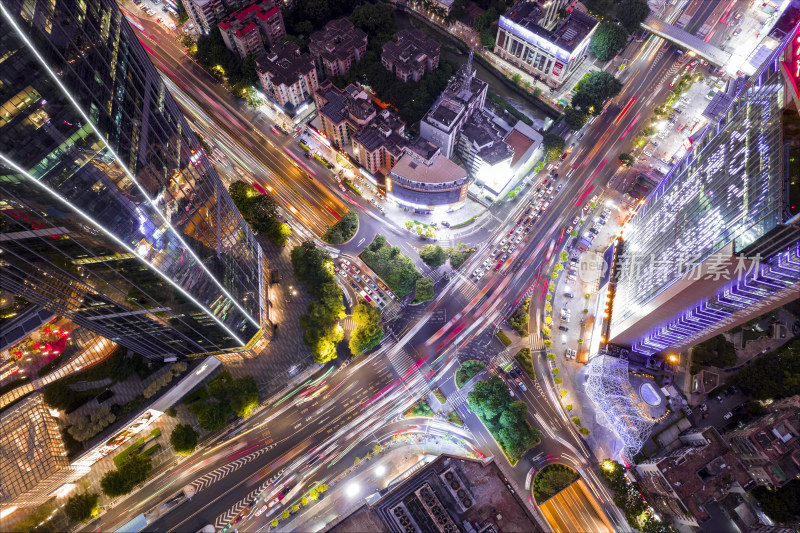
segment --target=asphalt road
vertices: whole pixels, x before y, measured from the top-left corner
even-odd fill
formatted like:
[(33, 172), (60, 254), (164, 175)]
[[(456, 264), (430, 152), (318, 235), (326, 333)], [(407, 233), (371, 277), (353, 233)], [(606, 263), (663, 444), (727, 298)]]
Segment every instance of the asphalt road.
[[(210, 475), (215, 481), (197, 492), (191, 500), (148, 527), (148, 531), (195, 531), (207, 523), (217, 523), (220, 516), (263, 492), (262, 499), (271, 497), (283, 483), (302, 491), (317, 482), (331, 478), (349, 465), (342, 454), (372, 431), (381, 428), (436, 383), (448, 394), (458, 358), (458, 349), (485, 340), (526, 292), (541, 288), (563, 237), (563, 229), (590, 196), (601, 193), (620, 165), (617, 156), (628, 149), (644, 116), (665, 90), (664, 78), (676, 59), (673, 46), (665, 51), (658, 39), (650, 39), (621, 76), (626, 88), (587, 130), (558, 170), (564, 187), (508, 261), (500, 269), (485, 276), (477, 283), (460, 275), (440, 290), (438, 299), (425, 314), (398, 330), (398, 343), (388, 342), (379, 354), (334, 373), (313, 387), (329, 386), (310, 402), (281, 404), (256, 415), (239, 428), (241, 433), (181, 464), (179, 471), (162, 477), (119, 504), (86, 530), (109, 530), (188, 484)], [(281, 199), (296, 208), (299, 217), (317, 231), (336, 217), (319, 206), (327, 205), (339, 215), (346, 210), (341, 198), (314, 180), (309, 180), (275, 142), (253, 128), (223, 89), (183, 55), (183, 51), (161, 27), (146, 24), (157, 45), (153, 50), (157, 64), (189, 97), (183, 102), (202, 123), (215, 138), (227, 136), (224, 144), (238, 143), (237, 156), (248, 159), (244, 163), (263, 166), (265, 184), (276, 188)], [(582, 470), (594, 494), (604, 494), (603, 506), (618, 528), (625, 526), (593, 471), (596, 462), (561, 409), (548, 378), (534, 384), (525, 377), (529, 390), (517, 392), (530, 406), (531, 422), (542, 430), (542, 442), (512, 471), (517, 486), (524, 486), (528, 471), (546, 456), (558, 456)], [(496, 209), (507, 214), (488, 242), (497, 242), (519, 219), (528, 201), (520, 196), (515, 202), (503, 203)], [(483, 450), (501, 455), (485, 429), (462, 404), (460, 413)], [(468, 273), (487, 258), (493, 247), (483, 246), (461, 270)], [(243, 465), (218, 477), (213, 473), (227, 465), (244, 463), (241, 457), (252, 457)], [(543, 357), (534, 357), (537, 375), (548, 376)], [(437, 310), (452, 318), (444, 325), (429, 320)], [(208, 104), (216, 109), (213, 116), (201, 111)], [(332, 456), (341, 459), (328, 468)], [(212, 93), (216, 102), (204, 97)]]

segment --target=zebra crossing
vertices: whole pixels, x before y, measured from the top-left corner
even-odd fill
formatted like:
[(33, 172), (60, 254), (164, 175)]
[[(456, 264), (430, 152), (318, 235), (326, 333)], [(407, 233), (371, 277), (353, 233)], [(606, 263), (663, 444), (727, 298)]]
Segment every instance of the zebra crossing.
[(388, 356), (392, 365), (397, 373), (401, 376), (404, 376), (416, 363), (414, 359), (404, 346), (399, 346)]
[(204, 475), (192, 482), (191, 485), (195, 489), (195, 493), (199, 492), (218, 481), (222, 478), (235, 471), (275, 446), (275, 443), (253, 452)]
[(246, 496), (226, 511), (226, 512), (219, 515), (215, 521), (215, 526), (218, 530), (223, 528), (229, 523), (244, 509), (249, 505), (254, 503), (259, 494), (265, 490), (270, 485), (281, 476), (284, 471), (283, 469), (265, 481)]
[(354, 319), (352, 317), (348, 316), (341, 320), (341, 326), (345, 332), (349, 332), (354, 330), (356, 326)]
[(448, 395), (448, 402), (452, 408), (456, 410), (462, 405), (467, 404), (467, 399), (464, 394), (460, 389), (456, 389)]

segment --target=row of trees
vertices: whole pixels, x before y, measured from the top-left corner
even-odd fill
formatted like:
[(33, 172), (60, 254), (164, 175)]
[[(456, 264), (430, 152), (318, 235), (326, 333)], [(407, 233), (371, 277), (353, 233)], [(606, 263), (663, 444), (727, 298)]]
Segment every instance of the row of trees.
[(225, 371), (208, 384), (209, 399), (205, 401), (196, 401), (189, 406), (189, 410), (196, 416), (202, 428), (207, 431), (215, 431), (223, 427), (231, 415), (243, 418), (250, 416), (258, 406), (259, 402), (258, 388), (254, 379), (250, 376), (234, 379)]
[(618, 462), (606, 459), (602, 462), (601, 472), (610, 490), (614, 493), (613, 500), (615, 504), (625, 515), (627, 521), (631, 527), (643, 533), (675, 533), (674, 529), (665, 522), (655, 518), (650, 508), (644, 499), (636, 483), (630, 483), (625, 476), (624, 468)]
[(345, 309), (342, 301), (343, 293), (336, 283), (333, 262), (328, 252), (318, 247), (311, 241), (304, 241), (301, 245), (294, 247), (291, 252), (291, 260), (295, 276), (298, 280), (306, 283), (307, 290), (313, 299), (308, 306), (307, 313), (300, 318), (300, 326), (304, 330), (303, 341), (311, 348), (314, 360), (319, 363), (324, 363), (337, 358), (336, 346), (343, 338), (343, 331), (337, 321), (345, 316)]
[(212, 31), (198, 37), (194, 48), (188, 38), (184, 37), (184, 43), (190, 51), (194, 49), (194, 56), (197, 62), (213, 74), (219, 77), (225, 77), (233, 88), (236, 95), (240, 97), (247, 96), (249, 88), (255, 85), (258, 79), (255, 56), (249, 55), (242, 59), (236, 54), (230, 51), (226, 46), (219, 31)]
[(336, 245), (342, 244), (352, 238), (357, 231), (359, 223), (358, 215), (354, 211), (350, 211), (344, 215), (332, 226), (330, 226), (326, 233), (321, 237), (325, 242)]
[(245, 220), (256, 234), (264, 234), (271, 243), (280, 246), (284, 246), (288, 243), (288, 239), (291, 234), (291, 230), (287, 224), (281, 221), (276, 200), (268, 194), (261, 194), (251, 185), (243, 181), (236, 181), (230, 185), (229, 192), (235, 204)]
[(351, 337), (349, 344), (350, 351), (354, 356), (374, 348), (381, 342), (385, 335), (383, 329), (380, 325), (381, 313), (380, 309), (361, 301), (355, 307), (353, 311), (353, 319), (356, 325)]
[(417, 280), (422, 277), (415, 267), (411, 259), (401, 254), (400, 248), (396, 246), (392, 247), (388, 245), (384, 236), (378, 235), (375, 239), (362, 253), (360, 257), (378, 276), (384, 280), (391, 289), (398, 297), (402, 297), (412, 292), (417, 285)]
[(528, 410), (527, 404), (521, 401), (513, 402), (510, 394), (508, 385), (498, 376), (494, 375), (487, 380), (477, 382), (468, 396), (468, 402), (470, 410), (477, 415), (487, 428), (512, 462), (518, 461), (530, 447), (536, 444), (540, 436), (538, 431), (527, 422)]

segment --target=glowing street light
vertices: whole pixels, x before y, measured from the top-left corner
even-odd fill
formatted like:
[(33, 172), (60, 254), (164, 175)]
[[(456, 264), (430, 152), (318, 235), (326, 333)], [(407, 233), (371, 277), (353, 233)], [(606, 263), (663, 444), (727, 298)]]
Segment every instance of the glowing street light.
[(346, 489), (346, 493), (348, 497), (352, 498), (358, 495), (360, 491), (360, 486), (355, 482), (353, 482), (348, 485)]

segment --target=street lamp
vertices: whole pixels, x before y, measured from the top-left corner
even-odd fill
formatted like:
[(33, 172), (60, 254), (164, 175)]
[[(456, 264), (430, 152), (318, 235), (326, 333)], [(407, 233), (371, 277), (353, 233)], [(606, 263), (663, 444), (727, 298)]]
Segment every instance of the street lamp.
[(376, 468), (375, 472), (377, 476), (383, 476), (386, 472), (386, 468), (384, 465), (380, 465)]
[(360, 487), (356, 482), (352, 482), (347, 486), (346, 491), (348, 497), (352, 498), (358, 495), (360, 491)]

